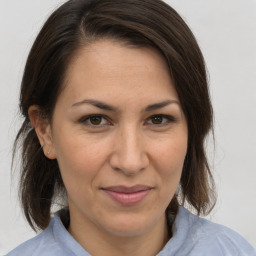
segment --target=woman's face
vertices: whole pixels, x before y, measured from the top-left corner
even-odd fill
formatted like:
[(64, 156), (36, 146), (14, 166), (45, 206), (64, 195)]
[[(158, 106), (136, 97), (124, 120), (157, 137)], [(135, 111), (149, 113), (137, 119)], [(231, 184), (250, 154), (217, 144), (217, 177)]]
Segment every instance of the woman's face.
[(176, 92), (166, 64), (162, 56), (155, 49), (130, 47), (109, 41), (98, 41), (88, 47), (81, 49), (71, 63), (67, 72), (65, 86), (57, 101), (50, 129), (52, 143), (50, 147), (50, 158), (56, 157), (67, 192), (71, 218), (71, 228), (85, 226), (90, 233), (97, 232), (117, 236), (135, 236), (154, 230), (160, 223), (165, 224), (165, 211), (173, 196), (179, 183), (187, 147), (187, 140), (188, 134), (186, 121)]

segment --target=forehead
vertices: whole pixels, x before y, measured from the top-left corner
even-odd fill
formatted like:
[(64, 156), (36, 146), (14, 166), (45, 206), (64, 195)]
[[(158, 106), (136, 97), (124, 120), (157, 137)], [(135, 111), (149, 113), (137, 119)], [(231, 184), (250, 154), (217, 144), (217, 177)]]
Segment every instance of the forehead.
[(113, 41), (99, 41), (88, 46), (79, 49), (70, 64), (67, 70), (65, 82), (65, 87), (64, 91), (78, 100), (82, 97), (92, 97), (97, 93), (97, 97), (104, 97), (104, 98), (124, 95), (133, 97), (135, 92), (145, 96), (147, 95), (152, 98), (152, 96), (156, 97), (160, 94), (171, 94), (175, 97), (177, 97), (166, 61), (162, 55), (155, 49), (147, 47), (140, 48), (127, 46)]
[(129, 71), (134, 72), (135, 70), (131, 70), (130, 67), (134, 67), (139, 68), (138, 72), (142, 72), (142, 68), (153, 69), (161, 69), (167, 71), (168, 67), (166, 62), (164, 58), (157, 49), (150, 47), (140, 47), (132, 46), (122, 43), (117, 42), (112, 40), (100, 40), (87, 46), (83, 47), (78, 50), (70, 63), (68, 68), (67, 75), (70, 75), (75, 68), (78, 72), (78, 65), (81, 65), (83, 63), (84, 68), (90, 69), (97, 66), (98, 70), (98, 74), (104, 75), (105, 72), (113, 73), (113, 75), (116, 75), (115, 72), (124, 71), (123, 68), (129, 75)]

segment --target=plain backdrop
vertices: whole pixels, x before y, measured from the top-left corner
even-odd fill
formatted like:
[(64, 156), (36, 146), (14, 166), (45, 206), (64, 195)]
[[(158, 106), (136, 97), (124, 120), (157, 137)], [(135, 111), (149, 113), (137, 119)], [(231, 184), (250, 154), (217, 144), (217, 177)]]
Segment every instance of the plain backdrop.
[[(215, 150), (210, 140), (208, 144), (209, 155), (218, 189), (218, 203), (215, 209), (208, 218), (216, 222), (226, 225), (240, 233), (256, 247), (256, 138), (255, 134), (256, 128), (256, 0), (169, 0), (168, 2), (178, 11), (187, 22), (197, 38), (205, 57), (209, 73), (210, 87), (215, 113)], [(3, 255), (22, 242), (35, 235), (23, 218), (17, 198), (17, 174), (11, 180), (11, 153), (13, 140), (20, 125), (20, 121), (18, 113), (18, 96), (20, 83), (27, 55), (35, 37), (44, 22), (54, 8), (61, 4), (64, 0), (16, 0), (10, 1), (0, 0), (0, 178), (0, 255)]]

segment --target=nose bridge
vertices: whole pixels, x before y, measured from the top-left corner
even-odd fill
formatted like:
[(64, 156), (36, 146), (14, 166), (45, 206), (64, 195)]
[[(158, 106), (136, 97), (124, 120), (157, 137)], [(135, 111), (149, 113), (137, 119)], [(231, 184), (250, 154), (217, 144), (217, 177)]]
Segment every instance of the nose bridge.
[(120, 170), (130, 175), (138, 172), (146, 167), (148, 163), (146, 152), (143, 141), (143, 135), (139, 128), (134, 125), (128, 125), (119, 129), (117, 138), (116, 142), (116, 146), (113, 158), (113, 163), (115, 168)]

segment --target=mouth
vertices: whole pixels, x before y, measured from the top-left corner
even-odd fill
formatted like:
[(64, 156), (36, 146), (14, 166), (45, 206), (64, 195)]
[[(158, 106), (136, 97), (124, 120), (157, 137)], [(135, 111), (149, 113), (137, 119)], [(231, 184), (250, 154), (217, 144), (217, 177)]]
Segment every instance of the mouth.
[(120, 204), (124, 206), (130, 206), (135, 205), (139, 203), (145, 198), (147, 197), (147, 196), (153, 188), (149, 186), (143, 185), (136, 185), (131, 187), (121, 186), (115, 186), (103, 188), (102, 189), (111, 199)]

